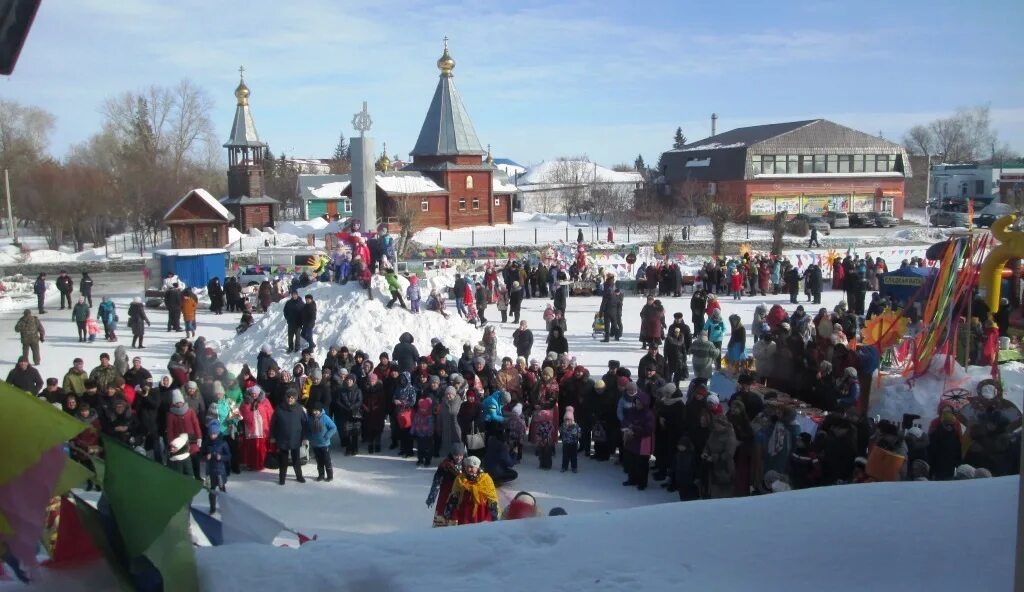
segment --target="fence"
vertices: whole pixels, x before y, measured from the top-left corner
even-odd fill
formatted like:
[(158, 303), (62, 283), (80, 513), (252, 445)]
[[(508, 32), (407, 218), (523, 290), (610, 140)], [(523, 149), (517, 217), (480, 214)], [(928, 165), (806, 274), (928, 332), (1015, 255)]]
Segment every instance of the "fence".
[(105, 244), (105, 252), (108, 257), (113, 254), (139, 253), (140, 255), (144, 254), (146, 249), (151, 249), (171, 240), (170, 230), (165, 229), (160, 231), (151, 233), (144, 233), (138, 237), (132, 233), (127, 233), (108, 237)]

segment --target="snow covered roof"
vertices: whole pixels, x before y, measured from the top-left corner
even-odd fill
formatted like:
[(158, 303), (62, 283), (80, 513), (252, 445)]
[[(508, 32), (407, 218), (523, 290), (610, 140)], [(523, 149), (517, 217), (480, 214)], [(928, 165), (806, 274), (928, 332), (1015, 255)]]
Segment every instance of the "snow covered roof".
[(195, 188), (187, 193), (170, 208), (164, 217), (165, 219), (168, 217), (192, 195), (194, 194), (204, 201), (222, 217), (227, 221), (232, 221), (235, 219), (234, 215), (230, 212), (215, 198), (207, 191), (202, 188)]
[[(391, 172), (376, 172), (375, 177), (376, 186), (387, 193), (402, 194), (424, 194), (447, 193), (445, 189), (429, 178), (418, 172), (410, 171), (395, 171)], [(344, 192), (348, 189), (351, 183), (350, 175), (301, 175), (298, 181), (303, 200), (317, 199), (331, 200), (350, 199)]]
[(572, 176), (577, 178), (580, 183), (626, 183), (635, 184), (643, 181), (642, 174), (631, 171), (624, 172), (616, 171), (588, 161), (572, 160), (566, 161), (557, 160), (553, 161), (545, 161), (533, 166), (529, 167), (525, 174), (519, 176), (519, 186), (534, 184), (567, 184), (560, 177), (564, 175), (558, 170), (562, 167), (570, 168)]
[(227, 249), (209, 248), (193, 248), (191, 249), (163, 249), (154, 251), (153, 253), (160, 256), (194, 256), (220, 254), (227, 254)]
[(351, 180), (330, 182), (311, 189), (310, 192), (314, 198), (323, 199), (343, 199), (347, 197), (343, 195), (344, 191), (351, 185)]
[(416, 172), (407, 172), (401, 171), (389, 173), (376, 173), (375, 180), (378, 187), (387, 193), (409, 194), (448, 193), (446, 190), (431, 179)]

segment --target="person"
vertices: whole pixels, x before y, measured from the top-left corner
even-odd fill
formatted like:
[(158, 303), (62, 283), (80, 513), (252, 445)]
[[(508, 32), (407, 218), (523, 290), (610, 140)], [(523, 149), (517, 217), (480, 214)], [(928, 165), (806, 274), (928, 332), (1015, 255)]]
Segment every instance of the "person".
[(927, 460), (931, 470), (930, 479), (935, 480), (953, 480), (955, 469), (962, 463), (962, 445), (961, 427), (951, 407), (944, 405), (939, 416), (929, 428), (928, 458)]
[(622, 416), (623, 450), (626, 454), (622, 464), (627, 473), (627, 480), (623, 482), (623, 486), (635, 486), (641, 491), (646, 489), (650, 473), (649, 464), (653, 448), (656, 417), (650, 405), (651, 397), (645, 392), (637, 392), (633, 397), (624, 397), (627, 401)]
[(36, 395), (40, 392), (44, 385), (43, 379), (36, 368), (29, 364), (27, 356), (21, 356), (14, 367), (9, 372), (6, 379), (7, 383), (32, 395)]
[(622, 330), (621, 317), (623, 296), (617, 285), (611, 289), (604, 292), (599, 309), (604, 318), (604, 335), (603, 342), (609, 342), (613, 336), (617, 341), (621, 339)]
[(427, 508), (435, 507), (433, 523), (433, 527), (442, 527), (447, 525), (444, 515), (448, 499), (455, 481), (462, 472), (462, 464), (466, 454), (465, 446), (460, 442), (452, 445), (450, 451), (435, 471), (426, 501)]
[(481, 412), (485, 430), (486, 437), (492, 437), (498, 434), (503, 430), (506, 419), (503, 414), (503, 409), (511, 403), (511, 395), (506, 391), (495, 391), (481, 401)]
[(87, 322), (90, 316), (90, 309), (84, 296), (80, 296), (77, 302), (72, 309), (72, 320), (77, 325), (78, 341), (83, 343), (87, 341), (88, 336), (87, 327)]
[(41, 322), (38, 317), (33, 315), (30, 309), (25, 309), (22, 316), (15, 325), (14, 329), (20, 336), (22, 347), (22, 357), (27, 359), (31, 351), (34, 365), (39, 365), (41, 361), (40, 350), (40, 343), (45, 342), (45, 330)]
[(46, 314), (47, 311), (44, 309), (45, 297), (45, 293), (47, 289), (46, 277), (46, 273), (40, 273), (37, 277), (33, 285), (33, 291), (37, 298), (38, 312), (40, 314)]
[(316, 479), (317, 482), (324, 481), (329, 482), (333, 481), (333, 469), (330, 451), (331, 442), (333, 437), (337, 432), (336, 423), (324, 412), (321, 403), (316, 401), (309, 419), (309, 435), (310, 443), (316, 462), (318, 475)]
[(463, 472), (456, 477), (445, 507), (444, 516), (447, 525), (469, 524), (496, 521), (500, 518), (497, 492), (493, 481), (489, 475), (481, 470), (481, 460), (473, 455), (463, 460)]
[(198, 307), (198, 299), (191, 289), (187, 288), (182, 292), (181, 299), (181, 312), (185, 327), (186, 338), (194, 338), (196, 335), (196, 318)]
[(145, 348), (143, 341), (146, 326), (152, 326), (145, 312), (141, 297), (135, 297), (129, 306), (128, 315), (128, 325), (132, 332), (132, 347), (138, 347), (140, 350)]
[(711, 378), (716, 362), (720, 357), (720, 350), (709, 340), (706, 332), (702, 331), (698, 335), (697, 339), (692, 345), (690, 351), (694, 372), (694, 376), (707, 380)]
[(422, 293), (419, 284), (418, 276), (414, 274), (410, 274), (409, 279), (409, 285), (406, 291), (406, 296), (409, 301), (409, 305), (411, 312), (419, 314), (422, 297)]
[(299, 339), (302, 326), (302, 313), (304, 304), (300, 298), (297, 290), (292, 290), (288, 300), (285, 304), (283, 310), (283, 315), (287, 324), (288, 340), (287, 354), (299, 351)]
[(457, 312), (460, 317), (465, 317), (466, 313), (464, 296), (467, 284), (467, 280), (463, 278), (461, 274), (456, 273), (453, 288)]
[(305, 409), (298, 404), (298, 393), (296, 389), (290, 387), (285, 396), (285, 402), (276, 409), (272, 418), (270, 428), (271, 442), (276, 444), (278, 451), (279, 474), (278, 479), (279, 485), (284, 485), (289, 464), (289, 456), (294, 471), (296, 482), (305, 483), (300, 462), (300, 450), (307, 428), (307, 420)]
[(265, 466), (265, 460), (267, 452), (267, 442), (273, 414), (272, 406), (259, 386), (251, 386), (246, 392), (244, 401), (238, 410), (241, 416), (243, 429), (243, 438), (241, 452), (241, 461), (250, 471), (262, 471)]
[(213, 314), (218, 315), (222, 314), (225, 302), (225, 291), (220, 282), (220, 277), (214, 276), (209, 281), (207, 285), (207, 294), (210, 300), (210, 309)]
[(311, 294), (306, 294), (305, 301), (301, 313), (301, 338), (305, 341), (307, 349), (312, 349), (316, 347), (313, 338), (313, 331), (315, 323), (317, 319), (317, 307)]
[(62, 269), (55, 283), (61, 299), (60, 307), (61, 311), (65, 309), (65, 302), (68, 309), (72, 307), (71, 295), (73, 290), (74, 283), (65, 270)]
[[(341, 380), (342, 385), (334, 393), (333, 399), (334, 409), (334, 418), (340, 429), (341, 442), (345, 449), (344, 456), (354, 456), (358, 454), (360, 425), (363, 419), (364, 400), (362, 391), (356, 384), (356, 376), (351, 373), (346, 373)], [(337, 375), (334, 380), (338, 381)]]
[(204, 442), (201, 454), (206, 464), (206, 473), (209, 480), (209, 490), (208, 497), (210, 509), (209, 514), (213, 515), (216, 511), (217, 492), (226, 493), (226, 485), (230, 471), (230, 467), (232, 455), (228, 442), (221, 436), (222, 424), (217, 420), (211, 420), (207, 426), (207, 437)]
[(479, 318), (479, 322), (481, 326), (487, 324), (486, 313), (486, 309), (490, 301), (490, 294), (485, 286), (480, 282), (476, 281), (475, 300), (476, 312)]
[(93, 306), (92, 293), (93, 281), (88, 272), (83, 272), (82, 277), (79, 283), (79, 290), (81, 297), (86, 299), (90, 308)]
[(496, 299), (496, 306), (501, 316), (501, 323), (508, 323), (508, 318), (509, 298), (508, 291), (502, 284), (496, 284), (495, 287), (494, 292)]
[(116, 306), (110, 297), (104, 297), (101, 302), (97, 310), (97, 315), (102, 323), (106, 340), (113, 342), (117, 340), (116, 333), (116, 326), (118, 319), (116, 312)]
[(63, 379), (62, 387), (66, 392), (81, 395), (85, 393), (85, 382), (89, 379), (89, 375), (84, 369), (84, 360), (80, 358), (74, 358), (72, 367), (68, 370)]
[(547, 352), (553, 352), (560, 355), (568, 352), (568, 343), (561, 329), (556, 327), (550, 331), (547, 341)]
[(392, 361), (398, 364), (399, 372), (407, 372), (411, 373), (417, 366), (417, 361), (420, 356), (418, 351), (414, 343), (414, 336), (408, 332), (404, 332), (399, 338), (399, 342), (393, 349), (391, 357)]
[(165, 290), (164, 297), (164, 303), (168, 313), (167, 318), (167, 332), (176, 331), (181, 331), (182, 295), (177, 282), (173, 282), (171, 286)]
[(192, 456), (200, 452), (202, 443), (202, 434), (197, 415), (190, 407), (186, 405), (185, 399), (180, 390), (174, 389), (171, 393), (171, 404), (166, 417), (165, 436), (168, 446), (169, 467), (181, 474), (198, 478), (193, 469)]
[(392, 268), (387, 268), (384, 273), (386, 282), (392, 299), (386, 304), (386, 308), (392, 308), (397, 300), (403, 309), (407, 308), (404, 300), (401, 294), (400, 287), (396, 273)]
[(509, 314), (513, 319), (513, 323), (520, 323), (521, 308), (522, 302), (525, 294), (525, 291), (520, 281), (513, 281), (511, 289), (508, 291), (509, 307)]
[(578, 473), (578, 456), (581, 433), (581, 429), (575, 420), (575, 412), (573, 406), (566, 406), (562, 424), (560, 429), (560, 433), (562, 441), (562, 461), (561, 472), (565, 472), (571, 467), (573, 473)]
[(702, 461), (707, 464), (707, 482), (705, 488), (707, 497), (712, 498), (732, 497), (734, 492), (735, 464), (734, 458), (738, 443), (734, 429), (723, 409), (716, 395), (712, 394), (707, 399), (712, 415), (710, 430), (701, 457)]
[(430, 397), (424, 397), (417, 402), (410, 429), (410, 434), (416, 440), (417, 466), (430, 467), (434, 448), (434, 415), (433, 402)]
[(534, 341), (534, 337), (532, 332), (528, 327), (527, 321), (524, 320), (519, 322), (519, 327), (513, 332), (512, 339), (517, 352), (517, 356), (529, 359), (531, 355)]
[(860, 395), (860, 384), (857, 369), (851, 366), (845, 369), (843, 382), (840, 387), (841, 395), (838, 401), (838, 407), (842, 410), (858, 407)]
[(746, 345), (746, 330), (739, 315), (734, 314), (729, 316), (729, 320), (731, 329), (730, 339), (727, 346), (726, 355), (726, 360), (734, 366), (740, 366), (746, 359), (745, 349)]
[(816, 227), (812, 226), (810, 230), (810, 237), (808, 243), (808, 248), (817, 247), (821, 247), (818, 236), (818, 231)]
[(799, 286), (801, 275), (795, 266), (791, 266), (784, 272), (784, 279), (789, 296), (791, 304), (797, 304), (798, 302)]
[(694, 332), (698, 332), (703, 329), (705, 320), (705, 312), (708, 305), (708, 295), (704, 285), (695, 290), (691, 297), (690, 307), (691, 309), (691, 320)]
[[(704, 331), (707, 335), (710, 342), (714, 345), (715, 349), (721, 352), (725, 331), (725, 326), (721, 317), (721, 313), (720, 309), (715, 309), (705, 323), (704, 327)], [(719, 354), (714, 360), (716, 369), (721, 370), (721, 355)]]
[(666, 380), (674, 383), (689, 378), (687, 363), (687, 352), (692, 344), (692, 340), (689, 327), (680, 320), (680, 324), (672, 324), (664, 344), (665, 376)]

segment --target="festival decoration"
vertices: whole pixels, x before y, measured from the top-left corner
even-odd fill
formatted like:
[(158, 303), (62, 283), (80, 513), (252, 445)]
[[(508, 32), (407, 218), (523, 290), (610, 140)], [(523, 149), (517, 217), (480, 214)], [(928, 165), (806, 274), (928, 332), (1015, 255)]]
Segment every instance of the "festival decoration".
[(874, 316), (865, 323), (863, 331), (864, 345), (873, 345), (884, 351), (894, 346), (905, 333), (910, 320), (898, 312), (891, 310), (886, 310), (882, 314)]

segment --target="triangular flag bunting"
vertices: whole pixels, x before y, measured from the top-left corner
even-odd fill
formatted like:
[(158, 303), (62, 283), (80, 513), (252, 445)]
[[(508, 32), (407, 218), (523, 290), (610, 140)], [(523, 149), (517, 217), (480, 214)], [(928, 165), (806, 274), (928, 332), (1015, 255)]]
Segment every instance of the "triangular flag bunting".
[(5, 516), (11, 532), (0, 537), (8, 547), (10, 553), (20, 561), (23, 566), (32, 567), (38, 565), (36, 554), (46, 521), (46, 510), (66, 458), (63, 451), (63, 446), (59, 445), (50, 449), (33, 465), (16, 477), (0, 486), (0, 512)]
[(220, 493), (218, 497), (222, 520), (223, 544), (254, 542), (268, 544), (285, 528), (284, 524), (252, 506), (228, 494)]
[(55, 546), (51, 558), (45, 564), (51, 567), (58, 567), (85, 562), (101, 558), (100, 550), (95, 546), (80, 519), (74, 502), (65, 497), (61, 499), (59, 521)]
[(194, 550), (189, 529), (189, 507), (181, 508), (168, 522), (165, 529), (145, 553), (145, 557), (158, 569), (162, 577), (164, 592), (191, 592), (199, 589)]
[(54, 496), (62, 496), (67, 493), (72, 489), (79, 486), (88, 480), (94, 478), (94, 473), (81, 464), (71, 459), (67, 459), (58, 480), (53, 493)]
[(221, 522), (215, 518), (204, 512), (192, 507), (191, 512), (192, 519), (213, 547), (223, 544), (223, 532)]
[(8, 482), (39, 461), (44, 453), (76, 436), (86, 428), (86, 424), (55, 408), (44, 400), (35, 397), (5, 382), (0, 382), (0, 397), (4, 402), (3, 412), (0, 416), (0, 450), (4, 451), (0, 458), (0, 485)]
[(122, 559), (115, 550), (114, 543), (108, 536), (99, 511), (77, 496), (73, 496), (75, 506), (79, 520), (94, 545), (106, 560), (107, 564), (116, 577), (123, 592), (133, 592), (134, 590), (127, 568)]

